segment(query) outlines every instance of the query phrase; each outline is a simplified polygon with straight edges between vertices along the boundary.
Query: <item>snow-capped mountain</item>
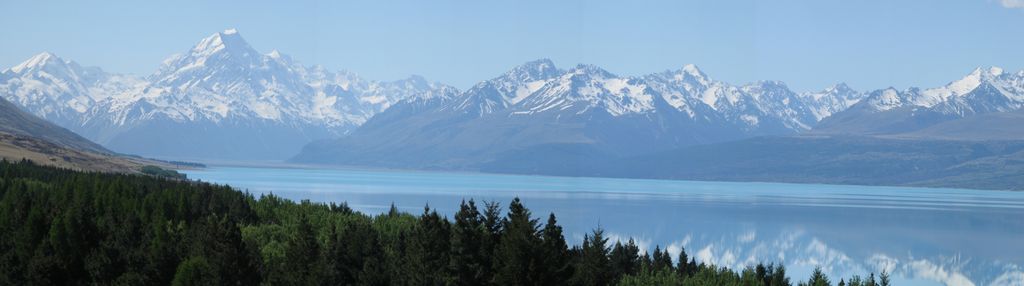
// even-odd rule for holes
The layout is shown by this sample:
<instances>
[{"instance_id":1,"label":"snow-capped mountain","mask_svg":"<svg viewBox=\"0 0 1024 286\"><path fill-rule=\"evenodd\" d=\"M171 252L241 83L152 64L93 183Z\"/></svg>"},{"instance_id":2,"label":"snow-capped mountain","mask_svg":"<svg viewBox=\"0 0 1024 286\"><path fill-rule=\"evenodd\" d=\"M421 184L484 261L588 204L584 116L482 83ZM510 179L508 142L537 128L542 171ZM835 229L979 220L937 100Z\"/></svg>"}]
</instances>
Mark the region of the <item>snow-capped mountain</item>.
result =
<instances>
[{"instance_id":1,"label":"snow-capped mountain","mask_svg":"<svg viewBox=\"0 0 1024 286\"><path fill-rule=\"evenodd\" d=\"M477 116L483 116L497 111L506 109L532 94L550 80L563 72L555 67L553 62L547 59L532 61L516 67L500 76L490 80L484 81L472 87L462 96L456 99L457 101L450 109Z\"/></svg>"},{"instance_id":2,"label":"snow-capped mountain","mask_svg":"<svg viewBox=\"0 0 1024 286\"><path fill-rule=\"evenodd\" d=\"M166 59L154 74L143 78L105 73L98 68L85 68L47 53L40 54L0 74L0 94L35 114L79 133L116 151L154 156L208 158L280 159L292 155L303 145L313 140L341 136L398 101L417 94L452 87L430 82L418 76L392 82L366 80L351 72L333 72L319 66L306 67L275 50L264 54L251 47L236 30L230 29L204 38L189 50Z\"/></svg>"},{"instance_id":3,"label":"snow-capped mountain","mask_svg":"<svg viewBox=\"0 0 1024 286\"><path fill-rule=\"evenodd\" d=\"M20 64L0 72L0 95L24 109L46 119L66 127L77 125L82 117L99 102L133 89L145 84L142 80L133 77L108 74L95 67L83 67L72 61L62 59L48 52L44 52L33 57Z\"/></svg>"},{"instance_id":4,"label":"snow-capped mountain","mask_svg":"<svg viewBox=\"0 0 1024 286\"><path fill-rule=\"evenodd\" d=\"M1024 106L1024 71L1008 73L997 67L976 69L964 77L941 87L927 89L911 88L900 90L889 88L874 91L858 103L822 121L815 131L823 133L885 134L896 134L916 131L946 121L970 117L981 114L1018 111Z\"/></svg>"},{"instance_id":5,"label":"snow-capped mountain","mask_svg":"<svg viewBox=\"0 0 1024 286\"><path fill-rule=\"evenodd\" d=\"M867 95L852 89L844 83L840 83L818 92L810 92L802 93L803 101L809 109L815 121L819 121L836 113L844 110L857 103Z\"/></svg>"},{"instance_id":6,"label":"snow-capped mountain","mask_svg":"<svg viewBox=\"0 0 1024 286\"><path fill-rule=\"evenodd\" d=\"M492 79L480 83L460 94L435 101L430 105L419 104L417 108L405 108L403 102L381 113L349 135L340 139L308 145L294 160L304 162L380 165L396 167L439 168L482 168L490 162L531 157L543 160L579 161L590 158L626 156L696 144L709 143L760 135L793 134L811 129L820 117L827 116L860 94L846 88L833 88L819 94L803 95L792 92L782 82L766 81L737 87L713 80L692 64L677 70L636 77L619 76L592 65L580 65L567 70L558 69L550 60L543 59L526 63ZM551 153L572 150L574 159Z\"/></svg>"}]
</instances>

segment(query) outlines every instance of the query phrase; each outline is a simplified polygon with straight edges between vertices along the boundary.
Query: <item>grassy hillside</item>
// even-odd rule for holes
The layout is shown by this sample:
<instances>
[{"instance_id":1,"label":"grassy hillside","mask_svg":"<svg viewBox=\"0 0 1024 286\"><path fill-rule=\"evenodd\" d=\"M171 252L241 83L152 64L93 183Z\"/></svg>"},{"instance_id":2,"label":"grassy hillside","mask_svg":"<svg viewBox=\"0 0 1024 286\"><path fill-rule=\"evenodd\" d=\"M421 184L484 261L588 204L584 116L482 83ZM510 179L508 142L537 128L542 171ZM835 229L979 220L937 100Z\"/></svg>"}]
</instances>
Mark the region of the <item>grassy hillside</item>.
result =
<instances>
[{"instance_id":1,"label":"grassy hillside","mask_svg":"<svg viewBox=\"0 0 1024 286\"><path fill-rule=\"evenodd\" d=\"M83 151L101 154L112 154L115 153L70 131L21 110L12 103L0 97L0 132L22 137L26 137L37 138L55 145L78 150Z\"/></svg>"}]
</instances>

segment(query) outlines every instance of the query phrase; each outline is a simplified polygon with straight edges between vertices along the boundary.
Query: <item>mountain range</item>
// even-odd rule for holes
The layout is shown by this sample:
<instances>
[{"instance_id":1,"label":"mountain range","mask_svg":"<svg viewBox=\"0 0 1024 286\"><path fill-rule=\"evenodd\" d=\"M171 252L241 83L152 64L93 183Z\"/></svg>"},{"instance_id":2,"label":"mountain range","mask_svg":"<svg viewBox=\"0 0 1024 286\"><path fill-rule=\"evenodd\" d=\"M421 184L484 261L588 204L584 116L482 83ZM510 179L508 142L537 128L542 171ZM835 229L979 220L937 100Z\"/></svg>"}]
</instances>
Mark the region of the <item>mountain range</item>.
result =
<instances>
[{"instance_id":1,"label":"mountain range","mask_svg":"<svg viewBox=\"0 0 1024 286\"><path fill-rule=\"evenodd\" d=\"M568 69L557 68L551 60L541 59L518 66L499 76L480 83L461 93L439 93L432 96L402 101L374 117L352 133L339 139L316 142L306 147L293 161L308 163L351 164L409 168L474 169L485 163L502 157L541 153L557 153L546 157L554 159L561 155L571 155L623 157L698 144L713 143L765 135L788 135L809 131L820 120L857 102L863 95L842 84L815 93L796 93L779 81L764 81L738 86L715 80L691 64L679 69L641 76L619 76L592 65L581 65Z\"/></svg>"},{"instance_id":2,"label":"mountain range","mask_svg":"<svg viewBox=\"0 0 1024 286\"><path fill-rule=\"evenodd\" d=\"M640 76L618 76L595 66L581 65L565 70L557 68L550 60L537 60L514 68L502 75L480 83L459 94L445 93L422 99L402 101L374 117L346 137L312 143L292 160L296 162L405 168L507 171L548 174L592 164L699 145L712 144L761 136L870 136L895 139L979 140L1023 140L1021 110L1024 94L1024 72L1006 73L998 68L979 69L942 87L927 89L911 88L901 92L891 88L868 92L858 92L841 83L817 92L796 93L779 81L763 81L737 86L714 80L694 66Z\"/></svg>"},{"instance_id":3,"label":"mountain range","mask_svg":"<svg viewBox=\"0 0 1024 286\"><path fill-rule=\"evenodd\" d=\"M1003 115L991 115L1019 111L1024 105L1024 71L1013 73L1004 72L1002 68L992 67L986 69L978 68L963 78L941 87L927 89L911 88L900 90L889 88L874 91L862 100L848 109L824 120L814 129L815 133L822 134L898 135L908 133L913 136L938 137L949 138L950 134L942 134L934 129L943 129L942 124L961 125L953 122L980 116L996 120L1000 118L1011 119ZM963 139L1005 137L1004 139L1024 139L1024 135L1019 132L988 132L972 136L964 136ZM986 128L1019 126L1020 121L1006 121L1005 124L987 124L976 126Z\"/></svg>"},{"instance_id":4,"label":"mountain range","mask_svg":"<svg viewBox=\"0 0 1024 286\"><path fill-rule=\"evenodd\" d=\"M259 53L248 44L236 30L231 29L206 37L190 49L166 59L155 73L144 77L108 73L96 67L83 67L74 62L44 52L0 73L0 95L30 112L119 152L171 158L274 160L292 156L305 144L316 139L337 137L345 134L397 101L424 92L451 87L429 82L418 76L391 82L366 80L351 72L332 72L320 66L304 67L280 52Z\"/></svg>"},{"instance_id":5,"label":"mountain range","mask_svg":"<svg viewBox=\"0 0 1024 286\"><path fill-rule=\"evenodd\" d=\"M592 64L561 68L548 59L532 60L463 90L417 76L390 82L364 79L351 72L302 65L276 50L264 54L255 50L233 29L207 36L185 52L169 57L154 74L142 77L114 74L42 53L0 73L0 96L29 112L78 133L113 151L165 158L292 161L298 163L544 174L687 178L734 178L717 174L682 172L683 163L696 154L729 157L731 146L784 150L789 145L821 148L832 156L847 156L844 150L861 150L865 154L888 149L909 151L892 156L938 156L948 169L983 157L989 169L1018 164L1013 142L1024 140L1024 71L1011 73L995 67L979 69L938 88L880 89L861 93L842 83L814 92L796 92L780 81L764 81L735 85L714 79L693 65L639 76L620 76ZM915 143L976 152L950 159L941 154L904 147ZM705 160L707 170L731 170L725 165L715 167L716 160ZM761 152L764 162L787 159ZM653 160L644 156L676 159L678 164ZM795 175L810 169L789 168ZM645 165L626 164L633 161L652 162ZM611 165L631 166L628 172Z\"/></svg>"}]
</instances>

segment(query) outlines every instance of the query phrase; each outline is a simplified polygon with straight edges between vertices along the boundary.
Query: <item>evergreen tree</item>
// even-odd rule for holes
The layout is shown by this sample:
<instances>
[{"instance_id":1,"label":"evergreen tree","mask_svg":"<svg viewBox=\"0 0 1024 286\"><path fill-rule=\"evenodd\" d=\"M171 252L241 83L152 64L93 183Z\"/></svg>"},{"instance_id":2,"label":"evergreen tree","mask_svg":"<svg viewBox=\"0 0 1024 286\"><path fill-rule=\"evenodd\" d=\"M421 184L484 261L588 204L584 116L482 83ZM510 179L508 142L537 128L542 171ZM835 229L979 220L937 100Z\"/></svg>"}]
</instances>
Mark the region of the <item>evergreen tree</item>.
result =
<instances>
[{"instance_id":1,"label":"evergreen tree","mask_svg":"<svg viewBox=\"0 0 1024 286\"><path fill-rule=\"evenodd\" d=\"M293 237L288 242L286 247L285 260L284 264L280 272L277 272L271 283L278 284L303 285L313 285L320 281L322 269L320 245L317 240L315 231L309 221L308 215L301 213L297 219Z\"/></svg>"},{"instance_id":2,"label":"evergreen tree","mask_svg":"<svg viewBox=\"0 0 1024 286\"><path fill-rule=\"evenodd\" d=\"M495 282L499 285L536 285L538 281L536 276L539 264L536 258L538 253L536 246L540 244L541 240L538 236L538 221L531 218L529 210L524 207L517 197L510 203L508 214L503 223L503 230L500 242L494 256L495 276Z\"/></svg>"},{"instance_id":3,"label":"evergreen tree","mask_svg":"<svg viewBox=\"0 0 1024 286\"><path fill-rule=\"evenodd\" d=\"M766 285L775 286L787 286L791 285L790 279L786 275L786 270L784 264L779 264L776 266L772 267L771 276L771 282Z\"/></svg>"},{"instance_id":4,"label":"evergreen tree","mask_svg":"<svg viewBox=\"0 0 1024 286\"><path fill-rule=\"evenodd\" d=\"M327 262L330 273L326 284L341 285L375 285L385 283L389 277L382 275L384 271L383 267L384 253L378 237L379 235L367 221L355 220L343 224L339 227L335 226L329 235L330 244L327 250Z\"/></svg>"},{"instance_id":5,"label":"evergreen tree","mask_svg":"<svg viewBox=\"0 0 1024 286\"><path fill-rule=\"evenodd\" d=\"M611 272L610 276L613 281L618 281L622 277L637 274L640 269L640 263L639 250L632 238L630 238L625 246L617 241L611 250L609 258Z\"/></svg>"},{"instance_id":6,"label":"evergreen tree","mask_svg":"<svg viewBox=\"0 0 1024 286\"><path fill-rule=\"evenodd\" d=\"M677 272L680 276L685 277L692 275L692 270L689 266L688 261L689 263L689 258L686 252L685 248L681 247L679 252L678 259L676 268Z\"/></svg>"},{"instance_id":7,"label":"evergreen tree","mask_svg":"<svg viewBox=\"0 0 1024 286\"><path fill-rule=\"evenodd\" d=\"M494 264L494 259L500 240L503 235L503 225L502 210L500 204L496 202L486 202L484 209L482 222L485 230L485 235L482 240L481 245L481 249L483 256L482 268L484 269L484 276L483 280L493 282L494 280L494 275L497 271Z\"/></svg>"},{"instance_id":8,"label":"evergreen tree","mask_svg":"<svg viewBox=\"0 0 1024 286\"><path fill-rule=\"evenodd\" d=\"M644 252L639 258L639 264L638 273L652 273L652 260L650 256L647 252Z\"/></svg>"},{"instance_id":9,"label":"evergreen tree","mask_svg":"<svg viewBox=\"0 0 1024 286\"><path fill-rule=\"evenodd\" d=\"M594 230L591 234L585 236L579 259L576 266L576 271L573 277L573 284L585 286L595 286L608 285L612 283L609 276L610 272L610 264L608 259L609 249L606 245L608 239L604 237L604 233L603 229L599 228Z\"/></svg>"},{"instance_id":10,"label":"evergreen tree","mask_svg":"<svg viewBox=\"0 0 1024 286\"><path fill-rule=\"evenodd\" d=\"M847 283L847 285L852 286L865 286L865 284L862 278L858 275L853 275Z\"/></svg>"},{"instance_id":11,"label":"evergreen tree","mask_svg":"<svg viewBox=\"0 0 1024 286\"><path fill-rule=\"evenodd\" d=\"M883 270L880 275L880 280L879 285L882 286L890 286L891 284L890 278L888 272L884 270Z\"/></svg>"},{"instance_id":12,"label":"evergreen tree","mask_svg":"<svg viewBox=\"0 0 1024 286\"><path fill-rule=\"evenodd\" d=\"M831 286L831 283L820 267L816 267L812 274L807 283L808 286Z\"/></svg>"},{"instance_id":13,"label":"evergreen tree","mask_svg":"<svg viewBox=\"0 0 1024 286\"><path fill-rule=\"evenodd\" d=\"M660 250L660 245L655 247L652 264L653 271L658 272L669 270L669 271L673 270L671 256L666 249L665 251Z\"/></svg>"},{"instance_id":14,"label":"evergreen tree","mask_svg":"<svg viewBox=\"0 0 1024 286\"><path fill-rule=\"evenodd\" d=\"M481 285L486 283L489 261L484 245L490 234L484 225L484 218L478 210L473 200L469 200L469 202L463 201L460 206L460 210L455 214L452 229L450 267L453 275L455 285Z\"/></svg>"},{"instance_id":15,"label":"evergreen tree","mask_svg":"<svg viewBox=\"0 0 1024 286\"><path fill-rule=\"evenodd\" d=\"M406 256L406 265L404 269L407 278L406 282L415 285L444 285L450 280L449 265L450 239L451 235L449 223L436 212L426 207L409 240Z\"/></svg>"},{"instance_id":16,"label":"evergreen tree","mask_svg":"<svg viewBox=\"0 0 1024 286\"><path fill-rule=\"evenodd\" d=\"M178 268L176 273L171 283L174 286L194 286L216 285L220 283L220 277L218 277L217 272L207 261L204 257L199 256L190 258L182 262Z\"/></svg>"},{"instance_id":17,"label":"evergreen tree","mask_svg":"<svg viewBox=\"0 0 1024 286\"><path fill-rule=\"evenodd\" d=\"M565 284L571 276L572 272L570 268L570 258L567 245L562 232L562 227L558 225L555 215L551 213L541 233L540 262L539 268L540 276L537 282L542 285L552 285Z\"/></svg>"}]
</instances>

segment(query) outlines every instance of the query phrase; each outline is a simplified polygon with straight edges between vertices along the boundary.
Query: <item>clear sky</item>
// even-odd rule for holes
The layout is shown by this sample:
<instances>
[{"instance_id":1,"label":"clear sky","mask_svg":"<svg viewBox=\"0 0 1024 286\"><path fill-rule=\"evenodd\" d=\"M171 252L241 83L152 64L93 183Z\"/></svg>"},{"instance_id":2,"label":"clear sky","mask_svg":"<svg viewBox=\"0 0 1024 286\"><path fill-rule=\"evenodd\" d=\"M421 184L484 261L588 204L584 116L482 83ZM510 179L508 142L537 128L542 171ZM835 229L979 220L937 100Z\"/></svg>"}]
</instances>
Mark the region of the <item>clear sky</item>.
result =
<instances>
[{"instance_id":1,"label":"clear sky","mask_svg":"<svg viewBox=\"0 0 1024 286\"><path fill-rule=\"evenodd\" d=\"M638 75L696 64L712 77L736 84L759 80L783 80L797 91L818 90L841 80L860 90L888 87L937 86L959 78L977 66L1000 66L1013 72L1024 68L1024 0L706 1L379 1L320 1L1 1L0 11L0 68L10 67L41 51L50 51L62 57L113 72L146 75L154 72L164 57L185 51L208 34L235 27L252 46L263 53L276 49L307 65L316 63L334 70L352 70L370 79L391 80L417 74L462 88L492 77L521 62L547 57L563 68L581 63L596 64L618 75Z\"/></svg>"}]
</instances>

